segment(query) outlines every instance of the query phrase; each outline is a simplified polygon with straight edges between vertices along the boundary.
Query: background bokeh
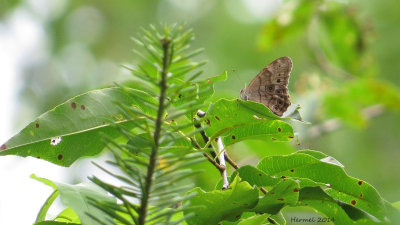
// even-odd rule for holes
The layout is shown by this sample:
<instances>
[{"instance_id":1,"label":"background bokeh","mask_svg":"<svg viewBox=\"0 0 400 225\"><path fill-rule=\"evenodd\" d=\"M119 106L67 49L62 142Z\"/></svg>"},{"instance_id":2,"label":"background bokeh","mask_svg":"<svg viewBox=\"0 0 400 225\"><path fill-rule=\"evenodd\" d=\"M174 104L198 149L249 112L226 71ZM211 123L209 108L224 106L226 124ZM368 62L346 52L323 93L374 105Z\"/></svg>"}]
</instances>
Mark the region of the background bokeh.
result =
<instances>
[{"instance_id":1,"label":"background bokeh","mask_svg":"<svg viewBox=\"0 0 400 225\"><path fill-rule=\"evenodd\" d=\"M215 98L237 98L240 90L266 65L280 56L290 56L294 64L289 86L292 102L300 104L303 118L312 124L294 124L298 138L292 143L266 143L262 141L248 141L234 145L228 151L240 165L255 164L264 156L275 154L287 154L300 149L314 149L333 156L343 164L350 175L364 180L373 185L385 199L391 202L400 201L400 165L400 75L400 2L396 0L377 1L347 0L310 1L306 0L208 0L98 1L56 0L0 1L0 142L4 142L37 116L76 94L129 79L129 73L119 65L139 63L139 59L133 55L131 50L136 47L129 37L135 36L141 27L163 23L186 23L186 28L193 28L196 36L191 46L206 49L198 60L208 60L203 76L212 76L228 70L228 80L217 85ZM82 160L68 170L36 159L25 159L8 156L0 158L0 224L31 224L50 191L28 178L31 173L61 181L74 183L86 180L86 176L96 172L90 164L90 160ZM212 190L219 178L218 171L206 163L197 167L207 171L194 181L205 190ZM287 209L287 215L308 215L308 210ZM22 211L27 215L24 219L16 215Z\"/></svg>"}]
</instances>

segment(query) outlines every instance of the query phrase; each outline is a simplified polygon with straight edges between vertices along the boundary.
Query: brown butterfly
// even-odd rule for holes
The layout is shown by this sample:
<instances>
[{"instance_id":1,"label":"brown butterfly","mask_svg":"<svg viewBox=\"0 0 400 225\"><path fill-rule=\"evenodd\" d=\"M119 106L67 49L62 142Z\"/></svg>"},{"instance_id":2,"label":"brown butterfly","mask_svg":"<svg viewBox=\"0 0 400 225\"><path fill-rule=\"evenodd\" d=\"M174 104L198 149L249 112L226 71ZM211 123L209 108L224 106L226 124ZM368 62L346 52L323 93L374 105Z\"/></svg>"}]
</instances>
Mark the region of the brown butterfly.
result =
<instances>
[{"instance_id":1,"label":"brown butterfly","mask_svg":"<svg viewBox=\"0 0 400 225\"><path fill-rule=\"evenodd\" d=\"M251 82L248 87L240 91L240 95L242 100L249 100L262 103L270 109L274 113L279 116L282 116L283 114L291 104L287 86L288 86L288 83L293 63L290 58L285 56L277 59L264 68Z\"/></svg>"}]
</instances>

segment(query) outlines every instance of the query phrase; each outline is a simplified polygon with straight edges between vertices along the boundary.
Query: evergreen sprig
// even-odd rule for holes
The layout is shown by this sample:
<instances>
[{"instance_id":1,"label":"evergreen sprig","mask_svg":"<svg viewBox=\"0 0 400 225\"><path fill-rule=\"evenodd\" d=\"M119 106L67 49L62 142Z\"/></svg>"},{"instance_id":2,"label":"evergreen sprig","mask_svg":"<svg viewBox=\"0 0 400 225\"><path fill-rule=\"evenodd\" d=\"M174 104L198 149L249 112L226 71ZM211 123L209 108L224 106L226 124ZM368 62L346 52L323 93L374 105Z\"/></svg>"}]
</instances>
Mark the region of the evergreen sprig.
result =
<instances>
[{"instance_id":1,"label":"evergreen sprig","mask_svg":"<svg viewBox=\"0 0 400 225\"><path fill-rule=\"evenodd\" d=\"M145 85L138 87L156 98L152 99L144 98L136 93L130 93L128 88L121 86L126 93L143 102L138 106L134 107L117 103L121 109L122 116L131 122L129 126L116 125L118 129L128 141L127 144L121 144L110 138L104 138L115 158L107 163L122 170L122 174L116 174L103 167L96 165L110 175L122 182L125 186L116 186L103 181L95 176L90 179L119 200L120 204L107 203L92 199L93 204L116 221L97 221L102 224L176 224L185 219L184 217L173 219L175 213L180 212L185 208L180 204L191 195L184 197L182 193L193 187L181 181L196 172L186 167L203 160L202 155L194 150L191 136L200 131L193 126L193 122L184 116L194 115L197 109L201 107L205 100L198 96L209 90L207 88L200 90L198 85L192 81L202 73L196 71L204 62L196 63L189 60L201 52L201 50L188 52L190 41L194 38L191 30L183 30L183 26L164 26L163 33L159 32L154 26L150 26L150 30L144 29L139 37L133 39L145 51L134 51L145 62L135 68L129 68L136 79ZM144 112L140 105L155 111L154 115Z\"/></svg>"}]
</instances>

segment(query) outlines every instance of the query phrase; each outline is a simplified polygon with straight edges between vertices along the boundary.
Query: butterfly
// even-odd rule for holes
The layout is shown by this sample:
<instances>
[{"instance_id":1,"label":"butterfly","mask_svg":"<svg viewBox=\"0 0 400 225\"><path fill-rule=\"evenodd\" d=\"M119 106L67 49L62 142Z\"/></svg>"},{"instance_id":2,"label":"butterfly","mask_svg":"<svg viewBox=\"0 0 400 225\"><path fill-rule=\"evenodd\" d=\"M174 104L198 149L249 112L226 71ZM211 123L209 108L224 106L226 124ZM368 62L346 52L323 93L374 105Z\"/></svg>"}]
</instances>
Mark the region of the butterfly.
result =
<instances>
[{"instance_id":1,"label":"butterfly","mask_svg":"<svg viewBox=\"0 0 400 225\"><path fill-rule=\"evenodd\" d=\"M281 117L283 114L291 104L287 86L288 86L289 79L293 64L291 58L284 56L286 57L281 57L272 62L256 75L247 88L242 89L240 92L240 96L242 100L248 100L262 103L266 106L275 114Z\"/></svg>"}]
</instances>

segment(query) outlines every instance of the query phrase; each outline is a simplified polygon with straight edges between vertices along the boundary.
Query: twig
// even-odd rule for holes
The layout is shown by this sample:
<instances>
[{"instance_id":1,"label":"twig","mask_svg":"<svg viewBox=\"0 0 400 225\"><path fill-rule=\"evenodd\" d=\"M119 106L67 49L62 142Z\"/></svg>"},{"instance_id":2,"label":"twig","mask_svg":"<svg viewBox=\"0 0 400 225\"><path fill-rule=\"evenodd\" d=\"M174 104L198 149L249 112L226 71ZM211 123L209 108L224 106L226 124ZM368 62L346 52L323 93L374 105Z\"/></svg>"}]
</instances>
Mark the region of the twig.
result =
<instances>
[{"instance_id":1,"label":"twig","mask_svg":"<svg viewBox=\"0 0 400 225\"><path fill-rule=\"evenodd\" d=\"M221 173L223 181L223 186L222 188L223 190L228 188L229 184L228 178L227 175L225 159L225 151L224 146L220 137L219 137L216 139L218 152L218 157L221 166L225 167L225 168Z\"/></svg>"},{"instance_id":2,"label":"twig","mask_svg":"<svg viewBox=\"0 0 400 225\"><path fill-rule=\"evenodd\" d=\"M309 131L307 133L308 137L313 138L315 138L325 133L331 132L336 130L340 128L342 124L341 120L337 118L333 118L333 119L328 120L321 124L311 127ZM366 108L362 110L362 114L365 118L369 119L373 117L377 116L383 113L384 112L384 108L381 104L377 104Z\"/></svg>"},{"instance_id":3,"label":"twig","mask_svg":"<svg viewBox=\"0 0 400 225\"><path fill-rule=\"evenodd\" d=\"M226 151L224 153L226 161L228 161L228 162L233 168L237 170L238 168L239 170L239 166L231 159Z\"/></svg>"}]
</instances>

